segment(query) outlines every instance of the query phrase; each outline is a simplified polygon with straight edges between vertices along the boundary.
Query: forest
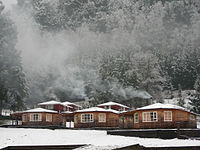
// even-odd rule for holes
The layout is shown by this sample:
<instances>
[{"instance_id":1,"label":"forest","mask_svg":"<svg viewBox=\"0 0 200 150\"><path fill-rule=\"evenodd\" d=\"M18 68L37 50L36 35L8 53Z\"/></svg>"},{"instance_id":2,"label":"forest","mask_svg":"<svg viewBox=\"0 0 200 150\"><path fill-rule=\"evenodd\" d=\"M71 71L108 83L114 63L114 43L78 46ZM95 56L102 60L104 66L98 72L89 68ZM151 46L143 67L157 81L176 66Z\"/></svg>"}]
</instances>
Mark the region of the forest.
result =
<instances>
[{"instance_id":1,"label":"forest","mask_svg":"<svg viewBox=\"0 0 200 150\"><path fill-rule=\"evenodd\" d=\"M181 96L181 91L188 90L195 90L194 95L190 102L192 111L200 112L200 0L81 0L18 0L16 6L14 6L12 12L5 12L0 10L0 109L5 108L10 108L14 110L20 110L26 107L31 107L39 102L54 98L61 101L69 100L70 101L91 100L94 104L109 101L134 101L135 97L146 98L143 93L147 92L155 102L162 102L165 97L164 92L170 91L169 97L174 98L173 91L178 91L179 100L178 104L183 107L184 103ZM132 103L134 108L138 107L137 104Z\"/></svg>"}]
</instances>

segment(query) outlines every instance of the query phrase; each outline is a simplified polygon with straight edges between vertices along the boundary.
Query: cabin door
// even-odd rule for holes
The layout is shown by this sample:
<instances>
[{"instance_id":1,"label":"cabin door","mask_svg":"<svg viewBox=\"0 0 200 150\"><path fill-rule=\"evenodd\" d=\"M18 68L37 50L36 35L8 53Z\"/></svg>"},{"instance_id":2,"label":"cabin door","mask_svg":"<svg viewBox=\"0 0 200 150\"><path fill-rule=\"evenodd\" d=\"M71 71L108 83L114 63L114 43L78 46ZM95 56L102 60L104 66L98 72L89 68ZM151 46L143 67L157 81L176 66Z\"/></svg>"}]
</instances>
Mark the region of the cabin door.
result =
<instances>
[{"instance_id":1,"label":"cabin door","mask_svg":"<svg viewBox=\"0 0 200 150\"><path fill-rule=\"evenodd\" d=\"M126 128L133 128L133 117L131 116L127 116L125 120L126 120L125 127Z\"/></svg>"}]
</instances>

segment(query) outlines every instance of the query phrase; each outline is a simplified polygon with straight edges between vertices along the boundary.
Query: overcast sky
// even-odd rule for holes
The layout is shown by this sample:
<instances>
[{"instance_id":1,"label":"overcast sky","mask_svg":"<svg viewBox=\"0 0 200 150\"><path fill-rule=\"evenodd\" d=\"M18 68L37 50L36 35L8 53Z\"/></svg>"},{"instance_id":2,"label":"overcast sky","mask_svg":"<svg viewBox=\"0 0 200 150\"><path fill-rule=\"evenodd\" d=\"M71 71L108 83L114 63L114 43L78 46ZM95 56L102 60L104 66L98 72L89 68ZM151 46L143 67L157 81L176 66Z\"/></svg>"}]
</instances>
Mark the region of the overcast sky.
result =
<instances>
[{"instance_id":1,"label":"overcast sky","mask_svg":"<svg viewBox=\"0 0 200 150\"><path fill-rule=\"evenodd\" d=\"M2 1L5 6L5 10L10 10L12 7L12 5L17 3L17 0L0 0L1 1Z\"/></svg>"}]
</instances>

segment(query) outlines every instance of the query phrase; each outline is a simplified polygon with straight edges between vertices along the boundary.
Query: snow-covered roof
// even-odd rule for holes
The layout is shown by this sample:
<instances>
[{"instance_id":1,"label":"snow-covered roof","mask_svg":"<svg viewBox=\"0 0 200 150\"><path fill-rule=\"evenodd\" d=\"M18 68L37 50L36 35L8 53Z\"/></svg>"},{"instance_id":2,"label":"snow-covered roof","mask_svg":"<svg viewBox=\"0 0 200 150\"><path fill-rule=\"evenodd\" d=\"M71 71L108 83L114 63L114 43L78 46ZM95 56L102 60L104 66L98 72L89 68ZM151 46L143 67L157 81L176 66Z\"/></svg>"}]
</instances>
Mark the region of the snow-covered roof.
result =
<instances>
[{"instance_id":1,"label":"snow-covered roof","mask_svg":"<svg viewBox=\"0 0 200 150\"><path fill-rule=\"evenodd\" d=\"M70 101L66 101L61 103L65 106L72 105L74 105L78 107L82 107L81 106L74 103L68 102Z\"/></svg>"},{"instance_id":2,"label":"snow-covered roof","mask_svg":"<svg viewBox=\"0 0 200 150\"><path fill-rule=\"evenodd\" d=\"M136 109L137 110L141 110L156 109L176 109L188 111L189 110L187 110L184 108L176 105L168 104L157 103L150 105L146 106Z\"/></svg>"},{"instance_id":3,"label":"snow-covered roof","mask_svg":"<svg viewBox=\"0 0 200 150\"><path fill-rule=\"evenodd\" d=\"M60 103L62 105L69 108L73 108L73 107L66 104Z\"/></svg>"},{"instance_id":4,"label":"snow-covered roof","mask_svg":"<svg viewBox=\"0 0 200 150\"><path fill-rule=\"evenodd\" d=\"M29 112L34 113L39 112L37 113L41 112L54 113L59 113L56 111L51 110L40 108L36 108L34 109L27 110L22 112L24 113L28 113Z\"/></svg>"},{"instance_id":5,"label":"snow-covered roof","mask_svg":"<svg viewBox=\"0 0 200 150\"><path fill-rule=\"evenodd\" d=\"M61 102L56 101L52 100L50 101L44 102L37 104L40 105L50 105L61 104Z\"/></svg>"},{"instance_id":6,"label":"snow-covered roof","mask_svg":"<svg viewBox=\"0 0 200 150\"><path fill-rule=\"evenodd\" d=\"M90 108L89 108L81 110L77 110L76 112L110 112L114 113L119 114L119 111L118 111L111 109L107 109L96 107L92 107Z\"/></svg>"},{"instance_id":7,"label":"snow-covered roof","mask_svg":"<svg viewBox=\"0 0 200 150\"><path fill-rule=\"evenodd\" d=\"M104 104L100 104L97 106L111 106L115 105L127 108L129 108L129 107L115 102L109 101L111 102L102 103Z\"/></svg>"},{"instance_id":8,"label":"snow-covered roof","mask_svg":"<svg viewBox=\"0 0 200 150\"><path fill-rule=\"evenodd\" d=\"M70 114L74 112L69 111L65 111L61 113L65 114L69 114L70 112Z\"/></svg>"}]
</instances>

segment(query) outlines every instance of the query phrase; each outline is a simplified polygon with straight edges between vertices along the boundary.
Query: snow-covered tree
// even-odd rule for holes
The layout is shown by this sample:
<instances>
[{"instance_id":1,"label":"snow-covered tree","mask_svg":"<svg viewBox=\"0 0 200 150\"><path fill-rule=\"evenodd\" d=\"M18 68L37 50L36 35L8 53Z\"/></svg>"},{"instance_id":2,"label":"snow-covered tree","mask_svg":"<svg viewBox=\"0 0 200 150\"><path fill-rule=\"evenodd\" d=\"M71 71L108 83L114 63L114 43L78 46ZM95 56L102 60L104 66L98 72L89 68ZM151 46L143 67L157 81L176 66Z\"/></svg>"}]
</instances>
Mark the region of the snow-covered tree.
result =
<instances>
[{"instance_id":1,"label":"snow-covered tree","mask_svg":"<svg viewBox=\"0 0 200 150\"><path fill-rule=\"evenodd\" d=\"M162 92L166 89L174 90L178 90L180 84L183 90L188 89L193 89L195 81L200 69L200 52L199 50L200 28L199 1L195 0L184 1L180 0L175 1L169 0L69 0L18 0L20 7L24 9L25 7L31 10L36 23L40 25L42 33L39 37L53 32L52 39L56 39L58 35L64 34L66 36L61 36L64 40L55 46L54 50L60 49L59 45L64 44L63 53L67 51L66 41L69 39L69 43L73 45L72 52L69 57L62 57L62 67L56 65L51 68L46 70L46 75L40 78L40 71L28 71L31 79L32 92L35 97L30 99L41 99L41 95L47 90L53 87L55 93L61 97L66 98L77 95L72 92L78 91L88 98L94 98L104 100L109 98L114 99L118 96L116 86L123 93L126 88L141 89L148 91L156 100L162 102ZM71 70L72 74L66 69L62 69L68 66L72 66L79 69ZM71 75L71 79L68 75L60 75L56 72L64 72ZM49 81L48 74L53 74L53 79ZM94 75L87 75L91 70ZM40 55L40 45L38 47L38 52ZM31 44L41 45L40 42ZM57 71L51 72L52 68ZM75 79L81 82L74 82ZM54 85L59 82L59 86ZM82 87L77 89L77 86Z\"/></svg>"},{"instance_id":2,"label":"snow-covered tree","mask_svg":"<svg viewBox=\"0 0 200 150\"><path fill-rule=\"evenodd\" d=\"M135 87L133 88L138 88L139 82L139 80L136 66L135 66L131 60L131 54L124 50L123 49L120 53L115 56L104 56L100 64L100 68L99 73L103 80L117 80L121 85L125 87L130 86Z\"/></svg>"},{"instance_id":3,"label":"snow-covered tree","mask_svg":"<svg viewBox=\"0 0 200 150\"><path fill-rule=\"evenodd\" d=\"M194 87L196 91L196 93L194 99L191 99L191 103L189 103L193 106L192 111L197 112L195 113L200 113L200 75L198 75L198 76L195 83Z\"/></svg>"},{"instance_id":4,"label":"snow-covered tree","mask_svg":"<svg viewBox=\"0 0 200 150\"><path fill-rule=\"evenodd\" d=\"M16 110L22 109L24 106L24 99L27 95L28 89L26 85L25 75L22 67L20 53L15 49L17 36L16 29L13 23L9 18L9 17L3 14L1 15L0 16L0 111L3 107L7 107Z\"/></svg>"},{"instance_id":5,"label":"snow-covered tree","mask_svg":"<svg viewBox=\"0 0 200 150\"><path fill-rule=\"evenodd\" d=\"M139 54L135 55L135 59L137 63L138 72L140 81L140 83L139 87L145 90L154 97L152 98L154 99L158 102L162 102L162 95L163 83L165 82L165 78L161 76L160 71L160 66L156 58L153 54L149 53L137 53Z\"/></svg>"},{"instance_id":6,"label":"snow-covered tree","mask_svg":"<svg viewBox=\"0 0 200 150\"><path fill-rule=\"evenodd\" d=\"M180 84L179 83L178 94L178 105L183 107L185 103L183 98L182 95L182 89Z\"/></svg>"}]
</instances>

